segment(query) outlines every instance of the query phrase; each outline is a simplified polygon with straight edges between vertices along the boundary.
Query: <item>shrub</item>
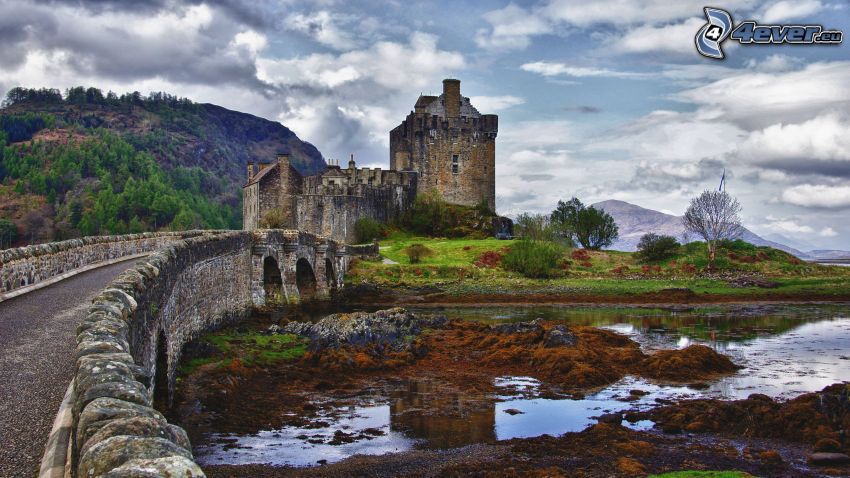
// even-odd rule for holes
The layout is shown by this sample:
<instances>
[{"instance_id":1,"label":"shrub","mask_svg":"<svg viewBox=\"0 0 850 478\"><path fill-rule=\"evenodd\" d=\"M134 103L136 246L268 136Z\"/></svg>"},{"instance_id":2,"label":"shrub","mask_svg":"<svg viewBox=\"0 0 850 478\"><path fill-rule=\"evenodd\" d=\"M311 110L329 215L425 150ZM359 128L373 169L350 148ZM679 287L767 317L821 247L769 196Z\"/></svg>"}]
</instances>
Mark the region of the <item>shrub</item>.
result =
<instances>
[{"instance_id":1,"label":"shrub","mask_svg":"<svg viewBox=\"0 0 850 478\"><path fill-rule=\"evenodd\" d=\"M514 222L514 230L516 235L521 238L533 241L554 241L556 238L556 234L547 216L540 214L520 213Z\"/></svg>"},{"instance_id":2,"label":"shrub","mask_svg":"<svg viewBox=\"0 0 850 478\"><path fill-rule=\"evenodd\" d=\"M591 257L586 249L576 249L578 250L574 250L571 254L571 258L576 260L583 261L590 261Z\"/></svg>"},{"instance_id":3,"label":"shrub","mask_svg":"<svg viewBox=\"0 0 850 478\"><path fill-rule=\"evenodd\" d=\"M494 251L487 251L482 253L479 257L475 262L475 266L482 268L494 268L498 266L502 259L502 255L498 252Z\"/></svg>"},{"instance_id":4,"label":"shrub","mask_svg":"<svg viewBox=\"0 0 850 478\"><path fill-rule=\"evenodd\" d=\"M282 210L278 208L274 208L266 212L260 220L259 224L261 228L270 229L276 229L283 228L285 224L285 218Z\"/></svg>"},{"instance_id":5,"label":"shrub","mask_svg":"<svg viewBox=\"0 0 850 478\"><path fill-rule=\"evenodd\" d=\"M646 261L659 261L664 260L676 255L679 250L680 244L674 237L667 235L661 235L649 233L642 236L637 247L637 254L640 259Z\"/></svg>"},{"instance_id":6,"label":"shrub","mask_svg":"<svg viewBox=\"0 0 850 478\"><path fill-rule=\"evenodd\" d=\"M357 220L354 226L356 239L359 244L369 243L375 240L386 236L386 227L383 223L371 218L365 217Z\"/></svg>"},{"instance_id":7,"label":"shrub","mask_svg":"<svg viewBox=\"0 0 850 478\"><path fill-rule=\"evenodd\" d=\"M511 246L509 251L502 257L502 264L505 269L517 272L526 277L535 278L546 278L555 276L559 274L558 263L564 253L561 246L551 242L527 240L520 240Z\"/></svg>"},{"instance_id":8,"label":"shrub","mask_svg":"<svg viewBox=\"0 0 850 478\"><path fill-rule=\"evenodd\" d=\"M417 244L411 244L402 251L408 256L410 264L416 264L421 262L424 258L432 256L434 252L431 249L424 245L416 243Z\"/></svg>"}]
</instances>

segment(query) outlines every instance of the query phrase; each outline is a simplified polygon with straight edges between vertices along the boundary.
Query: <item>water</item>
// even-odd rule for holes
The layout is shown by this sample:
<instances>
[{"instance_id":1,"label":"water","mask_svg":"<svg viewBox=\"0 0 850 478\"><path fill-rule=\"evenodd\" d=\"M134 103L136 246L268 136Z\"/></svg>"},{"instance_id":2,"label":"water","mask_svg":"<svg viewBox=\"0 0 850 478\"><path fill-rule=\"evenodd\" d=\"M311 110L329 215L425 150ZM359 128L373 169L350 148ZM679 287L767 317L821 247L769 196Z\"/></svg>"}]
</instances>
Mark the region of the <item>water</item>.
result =
<instances>
[{"instance_id":1,"label":"water","mask_svg":"<svg viewBox=\"0 0 850 478\"><path fill-rule=\"evenodd\" d=\"M782 399L817 390L850 377L850 310L840 305L672 311L655 309L601 308L507 308L442 310L447 316L489 322L522 321L536 318L609 328L633 337L646 350L686 347L694 342L709 345L746 367L738 373L709 382L697 388L659 384L631 376L578 400L542 395L539 381L530 377L498 377L495 382L498 392L492 396L469 396L438 383L426 381L398 381L377 385L376 392L346 405L328 410L317 418L317 423L302 427L286 427L239 436L215 433L195 451L202 464L226 464L266 463L274 465L306 466L342 460L355 454L381 454L420 448L449 448L470 444L579 431L596 422L599 415L633 409L644 410L657 405L659 401L706 397L736 399L756 392ZM651 421L627 425L641 430L652 427ZM630 393L640 389L642 396Z\"/></svg>"}]
</instances>

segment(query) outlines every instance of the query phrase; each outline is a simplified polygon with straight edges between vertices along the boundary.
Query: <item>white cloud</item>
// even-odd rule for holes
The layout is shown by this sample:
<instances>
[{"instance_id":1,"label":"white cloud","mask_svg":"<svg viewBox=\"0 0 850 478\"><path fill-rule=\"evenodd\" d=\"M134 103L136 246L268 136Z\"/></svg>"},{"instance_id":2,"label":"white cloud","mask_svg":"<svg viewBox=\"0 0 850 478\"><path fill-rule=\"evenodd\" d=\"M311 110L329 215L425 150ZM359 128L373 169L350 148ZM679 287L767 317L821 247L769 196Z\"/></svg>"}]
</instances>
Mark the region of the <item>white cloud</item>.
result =
<instances>
[{"instance_id":1,"label":"white cloud","mask_svg":"<svg viewBox=\"0 0 850 478\"><path fill-rule=\"evenodd\" d=\"M300 136L316 144L319 149L333 157L342 156L349 151L366 151L366 155L373 157L388 144L388 132L400 122L412 106L418 93L435 87L449 71L455 72L465 67L464 57L458 53L439 49L436 36L415 31L406 43L385 41L377 42L365 49L335 54L317 54L286 59L261 58L257 61L259 78L288 92L283 112L277 117Z\"/></svg>"},{"instance_id":2,"label":"white cloud","mask_svg":"<svg viewBox=\"0 0 850 478\"><path fill-rule=\"evenodd\" d=\"M610 51L625 53L672 52L677 53L693 54L695 50L693 39L696 33L705 22L704 18L689 18L681 22L662 26L644 25L631 29L624 33L615 33L610 40Z\"/></svg>"},{"instance_id":3,"label":"white cloud","mask_svg":"<svg viewBox=\"0 0 850 478\"><path fill-rule=\"evenodd\" d=\"M783 0L778 2L769 4L758 19L763 23L775 23L793 19L797 19L806 18L822 10L825 6L818 0Z\"/></svg>"},{"instance_id":4,"label":"white cloud","mask_svg":"<svg viewBox=\"0 0 850 478\"><path fill-rule=\"evenodd\" d=\"M539 74L546 77L567 76L580 78L587 77L605 77L628 78L642 79L650 77L652 75L641 73L617 71L603 68L569 66L563 63L539 61L521 65L521 70Z\"/></svg>"},{"instance_id":5,"label":"white cloud","mask_svg":"<svg viewBox=\"0 0 850 478\"><path fill-rule=\"evenodd\" d=\"M785 203L806 207L827 208L845 208L850 207L850 186L837 186L818 184L804 184L791 187L782 192L781 199Z\"/></svg>"},{"instance_id":6,"label":"white cloud","mask_svg":"<svg viewBox=\"0 0 850 478\"><path fill-rule=\"evenodd\" d=\"M780 73L800 68L803 63L801 58L783 54L773 54L760 61L753 59L749 59L746 63L747 67L761 72Z\"/></svg>"},{"instance_id":7,"label":"white cloud","mask_svg":"<svg viewBox=\"0 0 850 478\"><path fill-rule=\"evenodd\" d=\"M476 32L475 41L479 47L487 49L502 49L506 50L517 49L523 49L529 45L531 36L544 34L551 32L552 28L549 22L512 3L503 8L485 13L483 17L490 25L490 29L480 29Z\"/></svg>"},{"instance_id":8,"label":"white cloud","mask_svg":"<svg viewBox=\"0 0 850 478\"><path fill-rule=\"evenodd\" d=\"M674 95L673 98L700 106L717 108L721 110L725 119L753 128L763 128L780 122L794 123L810 119L827 111L848 107L850 103L850 82L844 80L850 76L850 62L846 61L812 63L799 70L787 72L781 75L746 70L703 86L686 90Z\"/></svg>"},{"instance_id":9,"label":"white cloud","mask_svg":"<svg viewBox=\"0 0 850 478\"><path fill-rule=\"evenodd\" d=\"M796 124L777 123L761 130L752 131L739 145L735 156L743 160L775 169L795 172L850 177L850 120L846 117L833 112Z\"/></svg>"},{"instance_id":10,"label":"white cloud","mask_svg":"<svg viewBox=\"0 0 850 478\"><path fill-rule=\"evenodd\" d=\"M330 12L323 10L309 14L297 13L289 15L284 22L287 29L301 33L310 37L322 44L337 50L341 50L352 49L357 46L351 34L347 32L336 23L340 20L333 16Z\"/></svg>"},{"instance_id":11,"label":"white cloud","mask_svg":"<svg viewBox=\"0 0 850 478\"><path fill-rule=\"evenodd\" d=\"M525 100L519 97L508 95L502 96L474 96L470 97L470 101L481 113L486 114L493 113L519 105L524 104Z\"/></svg>"},{"instance_id":12,"label":"white cloud","mask_svg":"<svg viewBox=\"0 0 850 478\"><path fill-rule=\"evenodd\" d=\"M837 237L838 233L831 227L824 227L819 233L820 236L825 237Z\"/></svg>"}]
</instances>

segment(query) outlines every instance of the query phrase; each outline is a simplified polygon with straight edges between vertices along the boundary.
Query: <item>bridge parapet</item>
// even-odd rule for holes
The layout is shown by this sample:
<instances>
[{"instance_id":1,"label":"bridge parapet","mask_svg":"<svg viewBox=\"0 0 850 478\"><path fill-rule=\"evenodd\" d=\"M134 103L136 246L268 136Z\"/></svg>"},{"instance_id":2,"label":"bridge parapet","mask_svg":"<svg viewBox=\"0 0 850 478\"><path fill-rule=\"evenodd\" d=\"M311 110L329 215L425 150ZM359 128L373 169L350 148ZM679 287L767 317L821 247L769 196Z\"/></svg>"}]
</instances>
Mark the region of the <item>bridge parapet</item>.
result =
<instances>
[{"instance_id":1,"label":"bridge parapet","mask_svg":"<svg viewBox=\"0 0 850 478\"><path fill-rule=\"evenodd\" d=\"M149 253L181 239L219 232L194 230L181 232L163 232L105 236L92 236L45 244L9 249L0 251L0 301L19 295L44 285L48 285L58 280L106 263Z\"/></svg>"},{"instance_id":2,"label":"bridge parapet","mask_svg":"<svg viewBox=\"0 0 850 478\"><path fill-rule=\"evenodd\" d=\"M341 287L353 253L377 254L377 246L349 246L301 231L261 230L204 234L169 243L118 276L93 302L86 317L77 328L77 360L73 391L74 395L71 467L78 477L98 476L109 473L119 476L143 476L151 470L167 470L173 476L205 476L192 458L190 442L181 427L168 423L159 410L169 404L174 391L174 378L184 345L204 333L245 317L259 300L265 300L267 290L278 290L297 302L311 293L318 297L326 296L334 287ZM303 282L312 277L313 283Z\"/></svg>"}]
</instances>

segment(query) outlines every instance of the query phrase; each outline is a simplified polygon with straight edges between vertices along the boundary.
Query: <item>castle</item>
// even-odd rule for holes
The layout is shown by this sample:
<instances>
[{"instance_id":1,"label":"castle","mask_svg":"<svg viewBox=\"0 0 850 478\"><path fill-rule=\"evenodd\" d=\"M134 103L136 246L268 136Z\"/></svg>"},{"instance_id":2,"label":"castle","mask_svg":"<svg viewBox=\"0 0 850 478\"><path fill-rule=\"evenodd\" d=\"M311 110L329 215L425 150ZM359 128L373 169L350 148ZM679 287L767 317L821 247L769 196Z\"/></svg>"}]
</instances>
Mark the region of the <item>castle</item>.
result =
<instances>
[{"instance_id":1,"label":"castle","mask_svg":"<svg viewBox=\"0 0 850 478\"><path fill-rule=\"evenodd\" d=\"M248 163L248 180L243 189L243 229L250 230L268 226L303 230L349 243L354 242L354 223L365 216L385 223L403 213L410 205L418 193L437 191L450 203L471 206L484 202L495 211L495 140L498 128L498 115L482 115L471 104L469 99L460 95L460 80L446 78L443 82L443 94L439 96L420 96L407 118L390 132L390 169L372 168L357 168L353 154L344 170L337 161L330 160L325 172L310 176L302 176L290 164L288 154L279 154L276 163L260 164L258 170L253 163Z\"/></svg>"}]
</instances>

